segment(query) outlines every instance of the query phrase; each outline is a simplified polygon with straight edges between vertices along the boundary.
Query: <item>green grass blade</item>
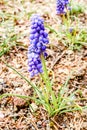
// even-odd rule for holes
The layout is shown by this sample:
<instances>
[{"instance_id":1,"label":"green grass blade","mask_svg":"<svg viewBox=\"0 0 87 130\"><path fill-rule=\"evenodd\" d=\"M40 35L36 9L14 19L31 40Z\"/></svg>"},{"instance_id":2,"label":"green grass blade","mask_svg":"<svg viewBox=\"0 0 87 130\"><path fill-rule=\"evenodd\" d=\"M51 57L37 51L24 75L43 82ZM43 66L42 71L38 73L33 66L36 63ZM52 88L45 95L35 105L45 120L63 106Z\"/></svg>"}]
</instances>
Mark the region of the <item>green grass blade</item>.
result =
<instances>
[{"instance_id":1,"label":"green grass blade","mask_svg":"<svg viewBox=\"0 0 87 130\"><path fill-rule=\"evenodd\" d=\"M14 71L23 79L35 90L40 99L44 99L44 97L37 86L29 81L29 80L16 70L16 69L9 65L5 62L3 61L6 65L6 66L10 68Z\"/></svg>"}]
</instances>

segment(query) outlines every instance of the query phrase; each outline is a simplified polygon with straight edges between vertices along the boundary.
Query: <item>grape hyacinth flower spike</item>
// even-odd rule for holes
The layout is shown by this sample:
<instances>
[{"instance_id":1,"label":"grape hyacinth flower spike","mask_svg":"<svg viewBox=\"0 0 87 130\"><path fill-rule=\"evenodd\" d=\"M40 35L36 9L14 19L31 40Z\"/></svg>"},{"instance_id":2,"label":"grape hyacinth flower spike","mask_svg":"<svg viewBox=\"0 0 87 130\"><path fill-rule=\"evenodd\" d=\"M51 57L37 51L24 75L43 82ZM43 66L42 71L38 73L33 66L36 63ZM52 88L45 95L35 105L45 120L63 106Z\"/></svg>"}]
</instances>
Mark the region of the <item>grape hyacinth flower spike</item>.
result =
<instances>
[{"instance_id":1,"label":"grape hyacinth flower spike","mask_svg":"<svg viewBox=\"0 0 87 130\"><path fill-rule=\"evenodd\" d=\"M28 63L29 69L28 69L30 73L31 77L34 77L32 76L39 74L37 73L41 73L43 72L41 60L41 55L45 56L47 55L46 50L46 46L49 42L48 38L48 34L45 30L43 17L42 19L38 14L34 14L31 18L31 22L30 33L30 39L29 37L30 41L30 45L28 49Z\"/></svg>"},{"instance_id":2,"label":"grape hyacinth flower spike","mask_svg":"<svg viewBox=\"0 0 87 130\"><path fill-rule=\"evenodd\" d=\"M57 0L56 5L56 10L57 14L65 14L66 13L65 8L66 10L68 3L69 5L69 0Z\"/></svg>"}]
</instances>

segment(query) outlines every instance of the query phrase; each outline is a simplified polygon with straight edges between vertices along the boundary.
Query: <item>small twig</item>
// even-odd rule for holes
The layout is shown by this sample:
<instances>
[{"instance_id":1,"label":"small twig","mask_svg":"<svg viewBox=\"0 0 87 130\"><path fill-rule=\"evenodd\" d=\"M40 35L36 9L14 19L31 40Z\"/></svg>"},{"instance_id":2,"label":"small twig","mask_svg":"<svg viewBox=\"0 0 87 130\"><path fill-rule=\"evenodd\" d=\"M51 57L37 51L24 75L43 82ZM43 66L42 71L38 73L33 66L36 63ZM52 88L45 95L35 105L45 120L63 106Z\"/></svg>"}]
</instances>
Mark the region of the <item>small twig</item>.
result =
<instances>
[{"instance_id":1,"label":"small twig","mask_svg":"<svg viewBox=\"0 0 87 130\"><path fill-rule=\"evenodd\" d=\"M66 51L67 50L63 51L61 55L58 56L58 54L55 59L56 59L53 63L52 67L50 68L53 69L53 68L58 61L63 57L66 52Z\"/></svg>"},{"instance_id":2,"label":"small twig","mask_svg":"<svg viewBox=\"0 0 87 130\"><path fill-rule=\"evenodd\" d=\"M31 120L30 121L32 125L33 125L36 130L39 130L36 124Z\"/></svg>"},{"instance_id":3,"label":"small twig","mask_svg":"<svg viewBox=\"0 0 87 130\"><path fill-rule=\"evenodd\" d=\"M56 129L54 130L58 130L58 129L56 125L52 126Z\"/></svg>"},{"instance_id":4,"label":"small twig","mask_svg":"<svg viewBox=\"0 0 87 130\"><path fill-rule=\"evenodd\" d=\"M56 125L57 130L59 129L57 128L62 128L63 130L63 127L58 124L53 118L51 118L52 122Z\"/></svg>"}]
</instances>

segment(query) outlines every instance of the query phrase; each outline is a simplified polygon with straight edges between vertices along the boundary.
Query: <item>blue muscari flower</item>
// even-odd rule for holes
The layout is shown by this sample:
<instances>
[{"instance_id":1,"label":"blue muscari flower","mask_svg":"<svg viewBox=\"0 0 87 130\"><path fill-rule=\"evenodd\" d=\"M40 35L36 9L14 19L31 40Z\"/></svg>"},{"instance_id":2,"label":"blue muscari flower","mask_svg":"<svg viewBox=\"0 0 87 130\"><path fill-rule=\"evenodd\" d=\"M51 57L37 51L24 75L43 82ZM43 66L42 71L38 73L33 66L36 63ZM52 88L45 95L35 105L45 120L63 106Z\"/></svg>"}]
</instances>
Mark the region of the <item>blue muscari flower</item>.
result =
<instances>
[{"instance_id":1,"label":"blue muscari flower","mask_svg":"<svg viewBox=\"0 0 87 130\"><path fill-rule=\"evenodd\" d=\"M41 54L43 54L43 56L47 56L46 50L46 46L49 42L48 38L48 34L45 30L44 24L44 20L38 15L36 14L32 16L31 19L30 35L29 40L30 38L30 45L28 49L28 63L29 69L28 69L30 73L31 77L34 77L32 76L39 74L37 73L41 73L43 72L41 60Z\"/></svg>"},{"instance_id":2,"label":"blue muscari flower","mask_svg":"<svg viewBox=\"0 0 87 130\"><path fill-rule=\"evenodd\" d=\"M33 15L31 18L31 24L30 37L30 44L35 43L33 44L38 44L36 43L41 42L45 44L48 44L49 42L47 36L48 38L48 35L45 31L44 24L44 20L38 15Z\"/></svg>"},{"instance_id":3,"label":"blue muscari flower","mask_svg":"<svg viewBox=\"0 0 87 130\"><path fill-rule=\"evenodd\" d=\"M57 4L56 8L57 14L64 14L65 13L65 9L69 3L69 0L57 0L56 6Z\"/></svg>"},{"instance_id":4,"label":"blue muscari flower","mask_svg":"<svg viewBox=\"0 0 87 130\"><path fill-rule=\"evenodd\" d=\"M69 0L63 0L63 1L65 5L69 4Z\"/></svg>"}]
</instances>

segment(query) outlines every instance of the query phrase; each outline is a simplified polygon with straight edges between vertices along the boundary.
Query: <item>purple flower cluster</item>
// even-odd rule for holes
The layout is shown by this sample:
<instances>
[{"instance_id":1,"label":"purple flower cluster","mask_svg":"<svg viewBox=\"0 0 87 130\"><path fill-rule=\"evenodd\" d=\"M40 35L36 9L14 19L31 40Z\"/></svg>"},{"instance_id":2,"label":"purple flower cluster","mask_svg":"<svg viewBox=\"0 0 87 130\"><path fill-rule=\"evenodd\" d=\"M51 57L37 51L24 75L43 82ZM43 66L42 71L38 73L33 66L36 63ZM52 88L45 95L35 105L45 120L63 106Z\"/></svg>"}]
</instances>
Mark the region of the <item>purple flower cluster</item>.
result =
<instances>
[{"instance_id":1,"label":"purple flower cluster","mask_svg":"<svg viewBox=\"0 0 87 130\"><path fill-rule=\"evenodd\" d=\"M30 37L30 45L28 51L28 63L29 69L28 69L30 73L31 77L32 77L37 74L40 73L42 73L43 72L41 60L41 55L45 56L47 55L45 51L46 51L46 44L50 43L49 42L48 38L48 34L45 30L44 25L44 21L39 15L35 14L31 17L31 22Z\"/></svg>"},{"instance_id":2,"label":"purple flower cluster","mask_svg":"<svg viewBox=\"0 0 87 130\"><path fill-rule=\"evenodd\" d=\"M65 8L67 8L68 3L69 5L69 0L57 0L57 5L56 3L57 7L56 8L57 14L64 14L65 12Z\"/></svg>"}]
</instances>

